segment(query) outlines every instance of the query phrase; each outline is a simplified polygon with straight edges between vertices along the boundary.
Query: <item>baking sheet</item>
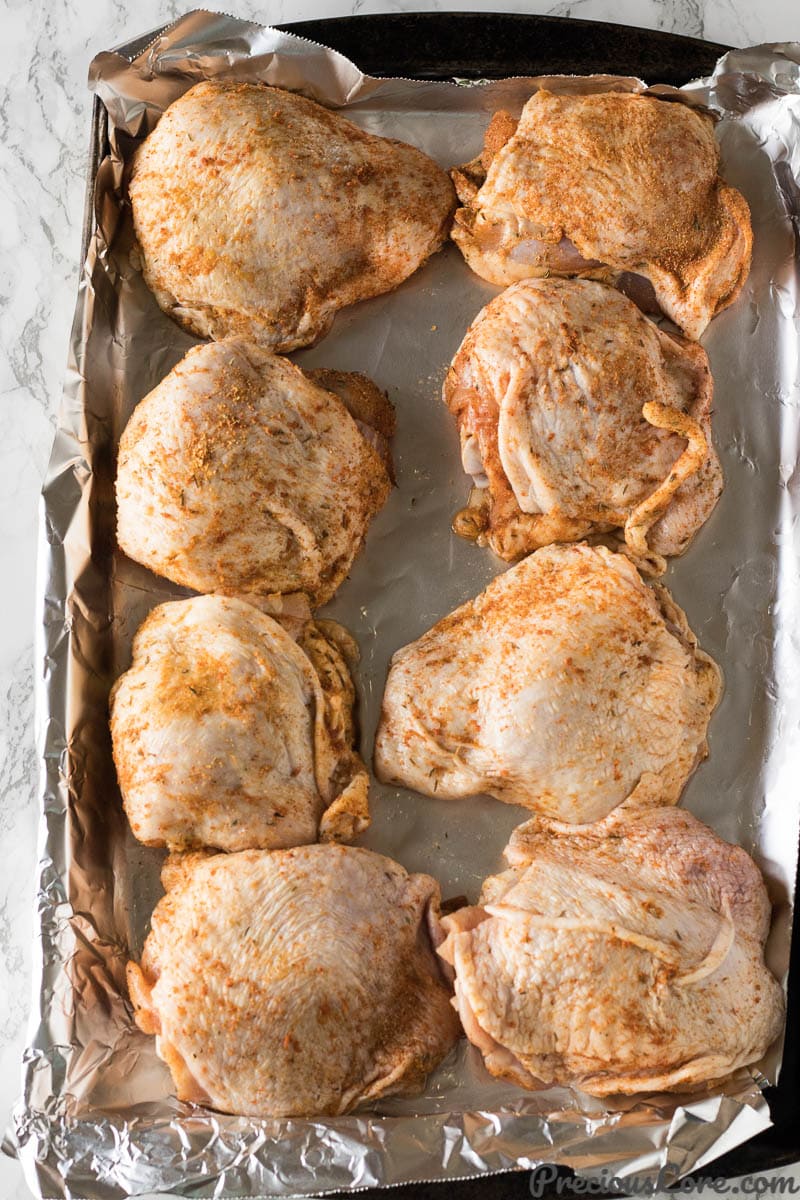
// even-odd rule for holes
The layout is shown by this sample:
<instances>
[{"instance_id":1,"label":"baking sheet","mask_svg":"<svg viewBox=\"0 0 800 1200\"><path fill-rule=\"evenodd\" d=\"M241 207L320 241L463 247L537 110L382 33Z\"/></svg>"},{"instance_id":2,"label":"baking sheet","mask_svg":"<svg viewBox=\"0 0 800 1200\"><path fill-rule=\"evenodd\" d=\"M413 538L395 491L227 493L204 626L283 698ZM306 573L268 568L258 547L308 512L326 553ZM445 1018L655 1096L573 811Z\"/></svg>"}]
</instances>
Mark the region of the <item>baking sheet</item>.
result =
<instances>
[{"instance_id":1,"label":"baking sheet","mask_svg":"<svg viewBox=\"0 0 800 1200\"><path fill-rule=\"evenodd\" d=\"M668 1183L765 1128L770 1120L758 1086L777 1075L779 1049L755 1073L741 1072L720 1094L629 1099L616 1108L561 1088L532 1094L488 1078L475 1051L462 1042L417 1098L386 1100L367 1113L331 1120L256 1120L207 1113L171 1100L169 1074L133 1021L124 994L124 963L140 948L159 889L160 853L137 845L126 828L111 764L106 707L109 684L128 665L131 636L151 606L184 593L114 552L113 451L131 410L195 342L159 311L139 274L128 211L120 201L131 151L170 101L197 80L222 72L290 87L334 106L371 131L414 142L447 167L477 153L490 111L519 109L540 80L507 80L474 87L366 78L342 56L287 34L212 13L185 16L133 63L105 53L92 64L92 83L108 108L111 155L100 164L95 187L96 227L82 278L62 414L44 493L42 521L39 736L44 768L38 904L42 956L15 1135L29 1184L37 1195L109 1198L158 1191L197 1197L283 1195L467 1176L549 1161L635 1180ZM768 960L781 979L786 975L800 817L797 800L800 616L798 581L799 314L794 224L800 212L800 47L784 46L732 52L709 80L685 88L686 97L717 110L725 173L752 204L756 248L752 273L738 304L717 318L703 339L716 381L715 437L727 479L723 499L687 555L665 577L703 646L724 668L727 690L710 728L711 755L689 784L683 803L722 834L756 854L777 907ZM292 356L299 364L363 371L387 390L398 411L397 488L374 524L347 583L326 610L353 631L362 650L358 679L364 756L368 761L390 654L482 587L504 564L450 534L450 520L468 496L455 427L439 398L444 372L471 319L498 290L474 276L450 246L395 292L344 311L319 346ZM524 811L489 800L446 802L375 784L372 791L373 826L361 842L439 879L444 895L476 894ZM557 89L639 88L635 79L550 79Z\"/></svg>"}]
</instances>

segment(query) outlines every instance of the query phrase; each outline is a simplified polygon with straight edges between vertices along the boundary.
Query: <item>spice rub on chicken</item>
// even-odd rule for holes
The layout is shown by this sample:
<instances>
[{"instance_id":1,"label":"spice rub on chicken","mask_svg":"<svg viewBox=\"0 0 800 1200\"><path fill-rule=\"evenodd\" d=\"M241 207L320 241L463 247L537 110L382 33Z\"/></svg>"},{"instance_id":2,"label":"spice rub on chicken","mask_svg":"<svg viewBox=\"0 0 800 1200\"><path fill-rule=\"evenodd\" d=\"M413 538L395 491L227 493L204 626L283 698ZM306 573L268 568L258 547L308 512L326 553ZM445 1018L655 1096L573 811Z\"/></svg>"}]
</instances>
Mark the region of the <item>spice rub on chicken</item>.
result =
<instances>
[{"instance_id":1,"label":"spice rub on chicken","mask_svg":"<svg viewBox=\"0 0 800 1200\"><path fill-rule=\"evenodd\" d=\"M712 380L706 353L698 344L662 331L622 294L604 284L586 279L531 279L512 285L487 305L474 320L457 353L444 383L444 400L458 421L464 469L475 481L469 505L454 521L455 532L487 545L502 558L513 561L543 545L621 529L629 552L639 566L659 575L665 568L664 557L682 553L712 510L722 489L722 473L711 437Z\"/></svg>"},{"instance_id":2,"label":"spice rub on chicken","mask_svg":"<svg viewBox=\"0 0 800 1200\"><path fill-rule=\"evenodd\" d=\"M286 359L236 338L194 347L134 411L120 441L117 482L118 544L130 557L172 581L202 592L266 594L304 592L315 606L328 601L345 578L363 542L369 524L391 491L389 441L395 418L387 398L366 377L339 372L304 372Z\"/></svg>"},{"instance_id":3,"label":"spice rub on chicken","mask_svg":"<svg viewBox=\"0 0 800 1200\"><path fill-rule=\"evenodd\" d=\"M392 657L374 749L377 778L447 799L485 794L573 824L598 820L629 798L674 804L697 763L706 755L706 730L721 689L720 671L698 647L684 615L663 587L646 585L627 556L581 544L543 548L492 581L480 595L460 607Z\"/></svg>"},{"instance_id":4,"label":"spice rub on chicken","mask_svg":"<svg viewBox=\"0 0 800 1200\"><path fill-rule=\"evenodd\" d=\"M452 173L462 207L457 210L452 235L470 267L481 277L504 286L523 279L551 275L580 275L613 281L630 274L648 279L659 307L690 337L698 338L714 316L735 300L749 272L752 238L749 209L744 197L719 176L719 153L711 117L684 104L635 93L557 95L543 89L531 96L517 122L506 112L497 113L487 131L483 154Z\"/></svg>"},{"instance_id":5,"label":"spice rub on chicken","mask_svg":"<svg viewBox=\"0 0 800 1200\"><path fill-rule=\"evenodd\" d=\"M128 980L139 1028L157 1037L157 1050L172 1072L178 1099L207 1105L225 1113L270 1117L338 1115L383 1096L416 1092L449 1050L461 1031L434 948L440 939L438 885L428 876L408 873L394 861L364 849L319 845L272 852L250 851L168 864L164 877L167 894L155 908L140 964L129 963Z\"/></svg>"},{"instance_id":6,"label":"spice rub on chicken","mask_svg":"<svg viewBox=\"0 0 800 1200\"><path fill-rule=\"evenodd\" d=\"M292 846L322 839L349 840L369 826L368 773L354 749L354 689L349 667L357 652L348 634L332 622L298 621L297 641L277 621L243 600L212 595L162 604L152 611L134 638L132 664L111 690L111 724L114 758L124 804L134 835L145 844L180 849L211 847L229 851Z\"/></svg>"},{"instance_id":7,"label":"spice rub on chicken","mask_svg":"<svg viewBox=\"0 0 800 1200\"><path fill-rule=\"evenodd\" d=\"M216 79L196 84L170 105L134 157L129 193L145 279L161 307L190 332L209 339L241 334L274 350L287 351L311 344L325 333L340 308L396 288L439 248L447 236L456 198L448 175L417 147L369 134L342 116L302 96L262 84Z\"/></svg>"},{"instance_id":8,"label":"spice rub on chicken","mask_svg":"<svg viewBox=\"0 0 800 1200\"><path fill-rule=\"evenodd\" d=\"M485 881L478 905L454 913L442 921L449 934L439 952L455 969L456 1004L468 1038L480 1049L489 1073L527 1088L572 1085L595 1096L687 1089L721 1078L760 1059L783 1028L784 993L764 962L764 946L770 924L770 905L759 870L743 849L727 844L688 812L671 808L638 809L626 805L595 825L571 827L536 818L516 829L506 851L508 870Z\"/></svg>"}]
</instances>

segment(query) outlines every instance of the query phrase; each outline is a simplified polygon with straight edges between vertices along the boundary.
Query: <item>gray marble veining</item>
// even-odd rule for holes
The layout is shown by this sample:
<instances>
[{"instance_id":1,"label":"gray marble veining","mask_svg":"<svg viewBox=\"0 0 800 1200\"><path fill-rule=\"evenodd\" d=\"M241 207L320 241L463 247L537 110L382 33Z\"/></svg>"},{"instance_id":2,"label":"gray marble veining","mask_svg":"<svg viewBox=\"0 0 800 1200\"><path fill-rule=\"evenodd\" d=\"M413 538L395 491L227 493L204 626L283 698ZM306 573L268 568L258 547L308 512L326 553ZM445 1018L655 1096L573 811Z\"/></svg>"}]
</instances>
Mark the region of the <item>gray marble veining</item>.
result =
<instances>
[{"instance_id":1,"label":"gray marble veining","mask_svg":"<svg viewBox=\"0 0 800 1200\"><path fill-rule=\"evenodd\" d=\"M0 1126L4 1126L18 1089L18 1068L29 995L32 877L35 848L37 770L32 705L35 550L38 495L49 452L64 366L76 285L91 103L85 84L87 67L94 53L173 19L192 5L168 0L0 0L0 29L5 74L0 83L0 428L0 577L4 582L0 642L0 841L5 851L0 887ZM575 0L514 2L510 0L348 0L273 0L270 4L227 0L219 6L232 13L269 23L351 14L432 10L533 12L645 26L736 45L800 39L800 8L796 0L765 0L756 7L750 0ZM16 1163L0 1156L0 1198L22 1200L28 1195Z\"/></svg>"}]
</instances>

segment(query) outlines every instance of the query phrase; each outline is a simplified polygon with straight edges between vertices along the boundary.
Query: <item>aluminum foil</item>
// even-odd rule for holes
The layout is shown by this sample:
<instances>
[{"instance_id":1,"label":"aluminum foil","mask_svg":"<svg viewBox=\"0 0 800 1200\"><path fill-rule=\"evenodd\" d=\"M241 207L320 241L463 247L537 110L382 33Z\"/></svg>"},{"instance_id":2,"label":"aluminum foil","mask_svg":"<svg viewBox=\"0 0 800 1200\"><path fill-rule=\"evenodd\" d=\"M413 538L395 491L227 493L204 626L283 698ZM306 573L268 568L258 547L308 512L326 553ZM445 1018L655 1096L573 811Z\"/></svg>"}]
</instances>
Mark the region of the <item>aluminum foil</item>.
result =
<instances>
[{"instance_id":1,"label":"aluminum foil","mask_svg":"<svg viewBox=\"0 0 800 1200\"><path fill-rule=\"evenodd\" d=\"M223 73L285 86L337 107L365 128L416 143L445 166L468 160L479 149L488 114L500 106L517 112L542 79L514 79L471 86L366 77L338 53L278 31L207 12L184 17L132 62L113 52L99 55L90 78L108 113L108 139L92 184L93 218L78 298L63 405L44 491L41 520L38 733L42 775L37 907L39 951L30 1039L11 1139L36 1196L110 1198L158 1191L193 1197L281 1196L472 1176L552 1162L631 1180L670 1183L769 1126L760 1088L778 1072L780 1052L711 1093L630 1099L615 1107L563 1089L532 1094L489 1078L474 1050L463 1041L415 1099L386 1100L370 1111L339 1119L270 1121L220 1115L177 1103L151 1040L134 1028L124 986L124 964L141 946L159 889L160 853L138 846L127 830L114 777L107 725L107 690L128 661L131 635L152 605L182 593L114 551L114 447L131 410L193 344L157 307L139 273L124 196L125 169L135 145L173 99L196 80ZM667 580L703 645L724 667L727 688L710 733L711 754L685 792L684 803L722 835L755 853L777 905L768 961L786 980L798 842L800 589L798 540L800 407L796 234L800 208L800 47L783 45L732 52L681 95L718 113L725 176L746 194L753 212L756 257L744 294L703 337L716 381L715 435L727 478L723 500L687 555L670 568ZM398 485L335 602L325 611L351 628L362 648L359 678L363 752L368 760L390 654L482 587L504 564L450 534L450 519L468 496L455 427L439 399L443 374L472 317L498 290L473 275L450 246L394 293L346 310L320 345L296 355L297 362L366 372L388 391L398 410ZM450 804L375 784L372 795L373 825L363 843L440 879L444 895L475 895L524 812L488 799ZM555 90L640 89L635 79L561 77L546 81Z\"/></svg>"}]
</instances>

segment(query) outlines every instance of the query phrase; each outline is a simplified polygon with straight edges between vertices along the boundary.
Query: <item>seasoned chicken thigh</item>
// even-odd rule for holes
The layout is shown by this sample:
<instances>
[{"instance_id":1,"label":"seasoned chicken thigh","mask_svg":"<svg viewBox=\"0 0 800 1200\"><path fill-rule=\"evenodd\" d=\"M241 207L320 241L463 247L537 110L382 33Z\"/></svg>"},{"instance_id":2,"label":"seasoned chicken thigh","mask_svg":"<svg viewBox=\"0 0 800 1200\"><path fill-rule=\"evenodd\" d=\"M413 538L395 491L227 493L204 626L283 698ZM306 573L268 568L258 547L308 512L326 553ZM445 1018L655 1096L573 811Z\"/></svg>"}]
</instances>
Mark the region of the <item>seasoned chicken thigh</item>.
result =
<instances>
[{"instance_id":1,"label":"seasoned chicken thigh","mask_svg":"<svg viewBox=\"0 0 800 1200\"><path fill-rule=\"evenodd\" d=\"M748 274L752 242L749 208L742 195L719 177L719 153L711 117L684 104L633 93L555 95L542 88L526 103L518 123L506 113L498 113L488 128L482 156L452 173L463 207L457 211L452 235L474 272L502 286L523 279L553 274L615 279L629 272L649 280L659 307L689 336L697 339L713 316L735 300Z\"/></svg>"},{"instance_id":2,"label":"seasoned chicken thigh","mask_svg":"<svg viewBox=\"0 0 800 1200\"><path fill-rule=\"evenodd\" d=\"M390 491L387 436L393 429L393 412L385 396L365 377L328 372L321 383L283 358L236 339L196 346L136 408L120 440L117 483L118 544L132 558L173 581L203 592L271 594L304 591L316 605L329 599L346 576L364 538L369 522L383 505ZM354 420L346 406L351 393L359 400Z\"/></svg>"},{"instance_id":3,"label":"seasoned chicken thigh","mask_svg":"<svg viewBox=\"0 0 800 1200\"><path fill-rule=\"evenodd\" d=\"M713 387L707 356L699 345L661 331L622 294L599 282L553 278L531 280L512 285L478 314L453 361L444 386L444 400L458 420L464 468L476 481L469 507L455 519L455 531L489 546L508 561L554 541L569 541L622 526L628 549L639 565L661 574L665 565L662 555L680 554L713 508L722 488L721 469L711 440L710 417Z\"/></svg>"},{"instance_id":4,"label":"seasoned chicken thigh","mask_svg":"<svg viewBox=\"0 0 800 1200\"><path fill-rule=\"evenodd\" d=\"M764 963L764 946L770 922L770 905L758 868L743 849L727 844L689 813L676 809L627 810L627 805L596 825L576 828L535 819L516 829L506 852L509 869L485 882L479 906L458 911L443 922L449 933L439 952L456 970L456 1004L468 1037L481 1050L489 1072L527 1088L570 1084L597 1096L688 1088L717 1079L760 1059L783 1027L783 991Z\"/></svg>"},{"instance_id":5,"label":"seasoned chicken thigh","mask_svg":"<svg viewBox=\"0 0 800 1200\"><path fill-rule=\"evenodd\" d=\"M205 596L163 604L152 611L134 638L132 667L116 682L111 695L111 726L115 764L125 807L135 836L143 843L179 849L208 846L230 851L254 847L286 847L333 837L348 840L368 826L368 775L354 748L353 704L356 696L345 656L356 653L347 634L332 622L304 624L296 642L277 622L244 600Z\"/></svg>"},{"instance_id":6,"label":"seasoned chicken thigh","mask_svg":"<svg viewBox=\"0 0 800 1200\"><path fill-rule=\"evenodd\" d=\"M439 886L427 875L410 875L394 861L366 850L327 845L269 852L250 851L190 861L166 872L167 895L156 907L140 964L128 965L129 986L141 1030L157 1035L157 1051L171 1069L178 1097L226 1112L255 1116L316 1116L340 1114L384 1095L416 1091L454 1043L460 1029L433 949L439 939Z\"/></svg>"},{"instance_id":7,"label":"seasoned chicken thigh","mask_svg":"<svg viewBox=\"0 0 800 1200\"><path fill-rule=\"evenodd\" d=\"M706 755L706 728L720 692L720 670L698 647L682 613L663 588L648 588L626 556L582 544L544 548L491 582L482 594L451 613L415 642L398 651L392 659L376 741L375 770L381 780L406 786L428 795L456 798L483 793L574 824L598 820L629 797L674 804L696 763Z\"/></svg>"},{"instance_id":8,"label":"seasoned chicken thigh","mask_svg":"<svg viewBox=\"0 0 800 1200\"><path fill-rule=\"evenodd\" d=\"M416 147L368 134L345 118L300 95L259 84L217 79L198 83L173 102L135 155L129 189L135 231L142 254L145 279L162 308L193 334L216 339L233 334L244 335L272 349L285 351L311 344L327 331L336 312L346 305L392 290L414 272L444 242L456 198L448 175Z\"/></svg>"}]
</instances>

